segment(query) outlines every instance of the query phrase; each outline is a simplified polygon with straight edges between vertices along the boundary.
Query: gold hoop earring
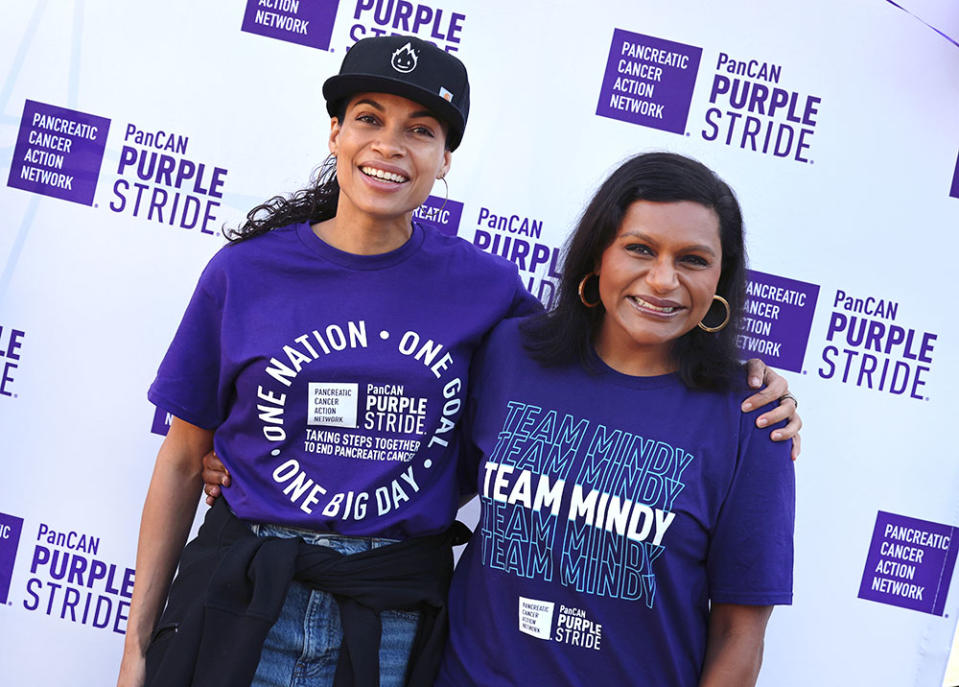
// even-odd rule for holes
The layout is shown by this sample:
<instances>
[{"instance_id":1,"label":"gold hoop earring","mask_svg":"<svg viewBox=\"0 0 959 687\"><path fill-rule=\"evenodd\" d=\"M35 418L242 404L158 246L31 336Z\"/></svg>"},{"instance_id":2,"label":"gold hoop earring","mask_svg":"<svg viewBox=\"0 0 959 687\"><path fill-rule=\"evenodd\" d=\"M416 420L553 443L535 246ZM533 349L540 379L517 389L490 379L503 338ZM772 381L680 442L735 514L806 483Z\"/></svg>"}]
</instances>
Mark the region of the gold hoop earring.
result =
<instances>
[{"instance_id":1,"label":"gold hoop earring","mask_svg":"<svg viewBox=\"0 0 959 687\"><path fill-rule=\"evenodd\" d=\"M712 300L722 303L726 311L724 320L717 326L713 327L705 325L702 320L698 323L698 327L707 332L712 333L717 332L725 328L729 321L731 316L731 310L728 301L720 295L715 294Z\"/></svg>"},{"instance_id":2,"label":"gold hoop earring","mask_svg":"<svg viewBox=\"0 0 959 687\"><path fill-rule=\"evenodd\" d=\"M444 197L443 202L440 208L432 208L425 206L421 206L422 213L421 218L427 221L439 221L439 217L445 208L448 200L449 192L448 184L444 176L437 178L444 183L445 194Z\"/></svg>"},{"instance_id":3,"label":"gold hoop earring","mask_svg":"<svg viewBox=\"0 0 959 687\"><path fill-rule=\"evenodd\" d=\"M601 302L601 298L594 302L590 302L586 299L585 292L586 284L589 278L593 276L599 276L594 272L590 272L584 276L582 280L579 282L578 291L579 298L585 307L590 308L597 307Z\"/></svg>"}]
</instances>

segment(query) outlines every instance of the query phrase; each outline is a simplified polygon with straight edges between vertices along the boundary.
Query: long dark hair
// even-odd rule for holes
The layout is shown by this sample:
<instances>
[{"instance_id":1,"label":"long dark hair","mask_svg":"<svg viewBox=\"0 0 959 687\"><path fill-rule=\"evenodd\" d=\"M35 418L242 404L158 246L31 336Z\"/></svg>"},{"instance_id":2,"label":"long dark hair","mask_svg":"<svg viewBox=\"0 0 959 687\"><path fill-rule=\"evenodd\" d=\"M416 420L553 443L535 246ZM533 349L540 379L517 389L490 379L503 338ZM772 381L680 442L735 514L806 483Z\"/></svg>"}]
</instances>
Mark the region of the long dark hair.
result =
<instances>
[{"instance_id":1,"label":"long dark hair","mask_svg":"<svg viewBox=\"0 0 959 687\"><path fill-rule=\"evenodd\" d=\"M254 238L277 228L296 223L307 222L311 224L330 219L336 215L337 206L340 189L336 176L336 158L329 156L313 173L310 186L297 191L288 197L279 195L273 197L249 211L246 216L246 221L237 229L226 229L224 234L228 240L234 243Z\"/></svg>"},{"instance_id":2,"label":"long dark hair","mask_svg":"<svg viewBox=\"0 0 959 687\"><path fill-rule=\"evenodd\" d=\"M739 204L729 186L707 167L692 159L672 153L647 153L632 158L619 167L601 186L585 210L574 233L566 244L564 263L557 302L552 310L524 322L522 328L525 346L533 358L547 365L558 365L578 360L589 367L591 341L605 315L603 305L588 309L581 301L578 292L579 282L599 264L602 254L615 238L628 208L635 201L669 202L692 201L714 210L719 218L722 258L717 293L729 302L731 317L726 327L717 333L708 333L696 327L675 341L672 352L682 381L691 388L716 389L728 388L732 380L740 377L736 337L745 299L746 257ZM707 315L707 324L719 324L725 314L721 304L715 303ZM596 299L595 289L588 299Z\"/></svg>"},{"instance_id":3,"label":"long dark hair","mask_svg":"<svg viewBox=\"0 0 959 687\"><path fill-rule=\"evenodd\" d=\"M336 158L331 155L313 173L309 186L289 196L274 196L246 213L246 221L236 229L226 229L223 234L232 244L248 240L287 225L302 222L313 224L336 216L336 204L340 197L340 186L336 179Z\"/></svg>"},{"instance_id":4,"label":"long dark hair","mask_svg":"<svg viewBox=\"0 0 959 687\"><path fill-rule=\"evenodd\" d=\"M235 243L250 239L281 227L296 223L306 222L312 224L330 219L336 215L340 189L336 176L336 158L330 154L319 167L312 173L309 186L294 193L288 197L277 195L256 206L247 213L245 222L238 229L226 229L223 234L229 241ZM334 117L342 124L347 107L347 100L343 99L336 105Z\"/></svg>"}]
</instances>

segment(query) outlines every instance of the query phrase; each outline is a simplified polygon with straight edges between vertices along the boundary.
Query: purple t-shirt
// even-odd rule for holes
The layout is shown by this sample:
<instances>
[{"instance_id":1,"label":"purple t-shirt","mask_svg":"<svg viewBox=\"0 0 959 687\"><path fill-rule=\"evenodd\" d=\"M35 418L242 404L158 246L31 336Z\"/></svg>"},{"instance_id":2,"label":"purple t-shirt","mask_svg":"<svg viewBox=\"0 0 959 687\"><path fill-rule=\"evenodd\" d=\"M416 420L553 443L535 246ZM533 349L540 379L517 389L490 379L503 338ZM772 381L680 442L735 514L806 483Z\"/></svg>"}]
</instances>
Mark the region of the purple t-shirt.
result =
<instances>
[{"instance_id":1,"label":"purple t-shirt","mask_svg":"<svg viewBox=\"0 0 959 687\"><path fill-rule=\"evenodd\" d=\"M454 426L462 413L471 358L482 338L503 318L531 312L539 305L522 285L514 265L482 252L462 240L414 223L410 241L390 253L364 257L339 251L318 238L307 223L289 226L220 250L206 267L148 395L155 405L192 424L215 430L215 449L232 474L232 485L223 494L239 518L353 535L373 535L402 538L440 531L451 523L457 504Z\"/></svg>"},{"instance_id":2,"label":"purple t-shirt","mask_svg":"<svg viewBox=\"0 0 959 687\"><path fill-rule=\"evenodd\" d=\"M498 326L475 366L463 443L474 452L472 479L481 501L481 520L456 570L450 594L451 635L437 685L443 687L471 685L632 685L678 687L697 686L705 654L709 602L754 605L791 603L794 476L788 445L775 443L753 425L757 413L741 414L739 404L748 391L721 393L689 390L676 376L634 377L617 373L594 356L595 373L576 365L548 369L531 360L523 349L516 320Z\"/></svg>"}]
</instances>

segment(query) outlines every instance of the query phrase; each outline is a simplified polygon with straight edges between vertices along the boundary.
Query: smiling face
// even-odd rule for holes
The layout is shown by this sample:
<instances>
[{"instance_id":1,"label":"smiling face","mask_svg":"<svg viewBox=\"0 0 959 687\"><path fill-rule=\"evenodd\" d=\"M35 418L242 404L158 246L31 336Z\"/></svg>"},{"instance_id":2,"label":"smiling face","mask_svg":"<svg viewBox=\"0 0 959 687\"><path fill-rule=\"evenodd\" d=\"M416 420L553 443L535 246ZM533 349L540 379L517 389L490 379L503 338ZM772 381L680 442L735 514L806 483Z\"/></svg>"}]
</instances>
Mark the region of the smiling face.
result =
<instances>
[{"instance_id":1,"label":"smiling face","mask_svg":"<svg viewBox=\"0 0 959 687\"><path fill-rule=\"evenodd\" d=\"M596 352L610 366L624 373L647 376L673 371L676 366L671 356L672 343L698 325L709 309L721 274L722 252L718 217L712 209L691 201L671 202L641 201L630 204L613 242L604 250L596 270L599 275L599 292L605 311L596 340Z\"/></svg>"},{"instance_id":2,"label":"smiling face","mask_svg":"<svg viewBox=\"0 0 959 687\"><path fill-rule=\"evenodd\" d=\"M344 216L356 213L380 220L409 219L409 214L425 201L436 179L446 174L450 164L450 155L445 146L447 128L420 104L402 97L383 93L364 93L351 97L342 120L332 119L329 149L337 158L337 177L341 191L337 215Z\"/></svg>"}]
</instances>

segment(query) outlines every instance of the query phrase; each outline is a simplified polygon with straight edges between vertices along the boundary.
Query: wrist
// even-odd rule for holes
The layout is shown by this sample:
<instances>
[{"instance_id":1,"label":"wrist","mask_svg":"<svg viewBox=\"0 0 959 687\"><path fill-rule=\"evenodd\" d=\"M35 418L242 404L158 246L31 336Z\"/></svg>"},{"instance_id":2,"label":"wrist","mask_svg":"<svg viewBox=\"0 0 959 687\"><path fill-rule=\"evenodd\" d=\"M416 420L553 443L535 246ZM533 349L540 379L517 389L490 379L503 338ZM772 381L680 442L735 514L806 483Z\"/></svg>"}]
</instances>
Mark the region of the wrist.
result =
<instances>
[{"instance_id":1,"label":"wrist","mask_svg":"<svg viewBox=\"0 0 959 687\"><path fill-rule=\"evenodd\" d=\"M152 633L146 633L135 631L128 627L124 642L124 653L139 656L145 656L145 655Z\"/></svg>"}]
</instances>

